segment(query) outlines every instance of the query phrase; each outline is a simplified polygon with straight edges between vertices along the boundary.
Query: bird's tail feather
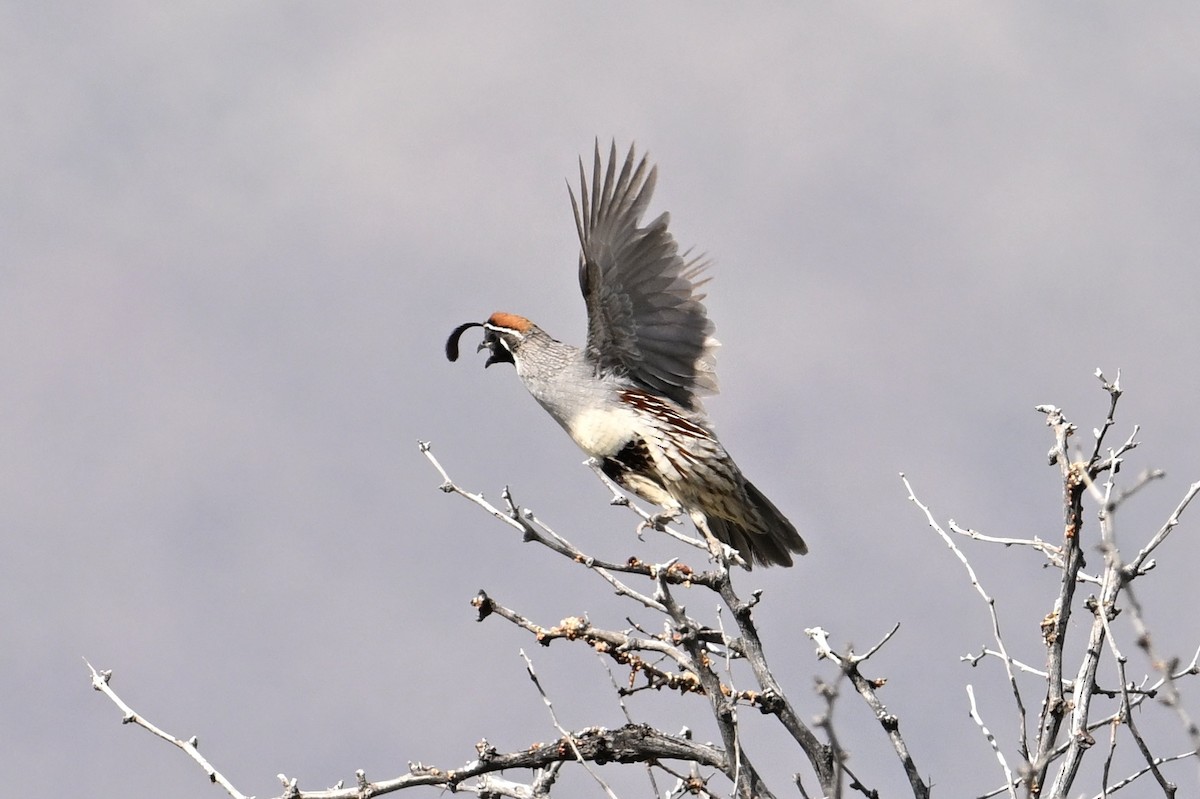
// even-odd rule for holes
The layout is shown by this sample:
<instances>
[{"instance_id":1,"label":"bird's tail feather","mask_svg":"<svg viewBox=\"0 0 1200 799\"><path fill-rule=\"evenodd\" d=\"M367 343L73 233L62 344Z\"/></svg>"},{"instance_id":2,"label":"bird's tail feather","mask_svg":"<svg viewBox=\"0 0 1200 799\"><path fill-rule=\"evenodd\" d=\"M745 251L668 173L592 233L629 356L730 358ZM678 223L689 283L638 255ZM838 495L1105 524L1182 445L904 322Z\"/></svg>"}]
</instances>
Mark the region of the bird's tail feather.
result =
<instances>
[{"instance_id":1,"label":"bird's tail feather","mask_svg":"<svg viewBox=\"0 0 1200 799\"><path fill-rule=\"evenodd\" d=\"M803 555L808 553L808 547L795 528L770 500L751 483L746 480L745 487L747 497L759 516L764 520L766 528L761 530L746 526L730 520L709 515L706 520L710 530L719 540L738 550L749 567L755 563L765 566L791 566L793 562L792 553Z\"/></svg>"}]
</instances>

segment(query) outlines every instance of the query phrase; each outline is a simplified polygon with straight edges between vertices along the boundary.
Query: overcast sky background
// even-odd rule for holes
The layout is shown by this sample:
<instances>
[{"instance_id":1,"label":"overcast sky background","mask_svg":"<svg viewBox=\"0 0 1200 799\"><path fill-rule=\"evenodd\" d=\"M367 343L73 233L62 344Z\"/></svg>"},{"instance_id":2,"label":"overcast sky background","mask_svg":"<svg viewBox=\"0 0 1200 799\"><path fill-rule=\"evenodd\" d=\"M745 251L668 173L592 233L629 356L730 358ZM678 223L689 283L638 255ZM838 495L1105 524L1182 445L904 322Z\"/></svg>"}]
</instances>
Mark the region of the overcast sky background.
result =
<instances>
[{"instance_id":1,"label":"overcast sky background","mask_svg":"<svg viewBox=\"0 0 1200 799\"><path fill-rule=\"evenodd\" d=\"M437 488L439 479L415 448L425 438L461 484L497 499L503 485L571 540L605 558L674 556L676 544L637 538L567 439L504 367L483 371L482 355L447 364L441 348L452 327L502 309L527 315L556 337L582 344L585 326L566 183L596 138L648 149L661 171L651 214L670 209L676 238L715 259L708 307L717 325L722 393L707 405L724 442L750 477L795 521L813 550L796 568L738 575L741 590L766 589L758 614L776 672L807 719L822 711L812 675L832 676L801 631L820 624L838 645L870 646L897 621L901 631L869 665L937 796L972 796L1002 781L993 755L967 714L966 683L1011 759L1017 723L998 661L971 670L957 659L990 639L986 611L960 567L905 496L900 470L937 514L1000 536L1061 536L1058 472L1044 461L1052 439L1034 405L1059 404L1085 433L1103 421L1108 401L1092 371L1123 372L1116 441L1143 425L1126 476L1152 466L1168 473L1121 512L1118 531L1127 546L1142 544L1199 475L1200 6L1060 3L784 4L747 11L739 5L231 3L0 4L0 602L0 760L10 794L208 797L218 792L182 754L120 722L118 710L90 689L82 657L115 672L114 686L136 710L177 735L199 735L203 752L245 793L277 795L279 771L316 790L365 768L370 779L396 776L413 760L454 768L472 758L479 737L510 750L556 735L517 654L530 651L567 727L623 723L601 664L577 645L540 646L497 619L478 625L467 602L479 587L548 626L573 613L620 629L628 612L601 584ZM1013 654L1036 666L1045 662L1037 627L1058 589L1034 552L963 545L998 603ZM1171 538L1140 595L1160 651L1189 659L1200 639L1196 590L1199 508ZM889 796L903 794L901 770L862 703L850 693L837 706L837 722L860 775ZM751 719L757 754L781 796L800 759L767 724ZM630 700L636 718L714 738L702 699L668 715L662 698ZM1159 755L1187 749L1175 717L1157 710L1148 724ZM1172 769L1184 792L1200 793L1194 764ZM1183 683L1186 708L1200 716L1200 683ZM570 796L602 795L587 778L572 777ZM1131 676L1149 669L1127 636ZM697 614L712 605L699 591L685 598ZM640 776L621 795L649 794Z\"/></svg>"}]
</instances>

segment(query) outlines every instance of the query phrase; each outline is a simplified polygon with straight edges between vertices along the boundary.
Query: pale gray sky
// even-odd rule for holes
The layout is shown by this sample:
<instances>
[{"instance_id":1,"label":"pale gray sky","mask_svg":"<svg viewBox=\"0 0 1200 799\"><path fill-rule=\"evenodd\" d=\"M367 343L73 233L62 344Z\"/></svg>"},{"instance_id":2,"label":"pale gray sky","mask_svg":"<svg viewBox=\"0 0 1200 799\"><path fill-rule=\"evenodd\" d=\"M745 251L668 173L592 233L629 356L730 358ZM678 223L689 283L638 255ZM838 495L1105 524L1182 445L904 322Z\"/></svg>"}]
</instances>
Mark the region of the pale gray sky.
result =
<instances>
[{"instance_id":1,"label":"pale gray sky","mask_svg":"<svg viewBox=\"0 0 1200 799\"><path fill-rule=\"evenodd\" d=\"M526 314L561 339L581 343L585 324L574 272L576 245L565 183L596 137L649 150L661 171L653 212L670 209L678 239L715 259L709 306L717 326L722 394L707 404L728 449L801 530L813 550L794 570L756 571L739 585L767 589L760 616L778 674L808 717L820 711L811 675L829 675L800 631L816 624L865 649L899 620L902 630L872 664L919 764L943 796L971 796L1000 782L994 757L968 717L964 685L974 684L991 727L1012 752L1012 703L995 662L969 670L957 657L988 640L987 614L958 565L904 497L901 469L938 514L1001 536L1060 535L1057 471L1044 465L1051 438L1033 405L1058 403L1086 434L1108 407L1092 370L1123 371L1119 437L1143 425L1127 473L1158 466L1169 474L1125 510L1119 532L1139 544L1200 475L1196 312L1200 294L1200 9L1194 4L778 4L768 7L684 4L203 4L0 5L0 515L6 544L0 562L0 761L10 793L215 797L196 766L143 732L120 726L117 710L88 689L82 656L116 672L115 685L134 707L179 735L199 734L204 751L244 792L274 796L280 770L309 787L398 774L408 760L458 766L481 736L507 749L555 736L516 651L530 650L567 726L622 723L599 662L561 643L545 651L500 622L476 624L467 602L479 587L548 624L587 610L595 623L625 626L608 592L436 488L439 480L414 446L425 438L458 480L495 498L503 484L576 543L607 557L669 557L669 542L639 543L564 435L526 395L512 371L445 361L440 348L453 326L500 309ZM1037 623L1050 608L1056 581L1032 553L968 547L1022 659L1042 663ZM1189 658L1200 638L1194 577L1200 546L1194 515L1170 543L1143 595L1160 648ZM903 778L865 707L846 695L838 719L862 776L891 796ZM707 730L700 700L670 716L656 697L631 703L640 719ZM1165 755L1187 747L1176 724L1154 730ZM777 739L776 790L793 752ZM1192 715L1200 714L1200 684L1183 685ZM1184 790L1199 791L1191 766L1177 772ZM585 779L575 795L600 795Z\"/></svg>"}]
</instances>

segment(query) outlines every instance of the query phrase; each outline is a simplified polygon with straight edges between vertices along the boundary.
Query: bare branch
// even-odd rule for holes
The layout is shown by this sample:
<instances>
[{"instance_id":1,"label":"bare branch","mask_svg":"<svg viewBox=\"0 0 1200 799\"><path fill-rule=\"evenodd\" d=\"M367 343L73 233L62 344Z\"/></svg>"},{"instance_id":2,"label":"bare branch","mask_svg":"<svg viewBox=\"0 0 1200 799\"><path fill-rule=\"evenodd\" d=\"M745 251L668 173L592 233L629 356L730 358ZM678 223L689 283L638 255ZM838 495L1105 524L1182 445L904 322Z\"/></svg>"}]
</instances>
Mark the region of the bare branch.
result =
<instances>
[{"instance_id":1,"label":"bare branch","mask_svg":"<svg viewBox=\"0 0 1200 799\"><path fill-rule=\"evenodd\" d=\"M866 678L859 669L859 665L878 650L898 629L898 624L874 647L866 655L856 656L851 652L844 655L837 654L829 645L827 632L819 627L806 629L805 633L814 641L819 657L831 660L849 680L859 694L871 709L888 737L909 781L914 796L918 799L928 799L931 789L922 779L899 729L899 718L890 712L875 691L885 684L887 680Z\"/></svg>"},{"instance_id":2,"label":"bare branch","mask_svg":"<svg viewBox=\"0 0 1200 799\"><path fill-rule=\"evenodd\" d=\"M1095 795L1094 799L1103 799L1132 783L1150 771L1153 766L1149 765L1117 782L1108 786L1103 790ZM1158 767L1168 763L1197 756L1195 751L1188 751L1175 755L1155 758L1153 767Z\"/></svg>"},{"instance_id":3,"label":"bare branch","mask_svg":"<svg viewBox=\"0 0 1200 799\"><path fill-rule=\"evenodd\" d=\"M139 726L182 750L200 766L210 781L221 786L234 799L250 799L239 791L198 752L198 739L194 736L185 741L162 730L134 711L115 693L110 684L112 672L107 670L98 672L85 658L86 663L91 674L91 682L93 689L104 693L123 713L122 723L132 723Z\"/></svg>"},{"instance_id":4,"label":"bare branch","mask_svg":"<svg viewBox=\"0 0 1200 799\"><path fill-rule=\"evenodd\" d=\"M520 655L526 666L527 672L543 701L551 718L553 725L565 741L569 742L570 747L576 759L601 787L607 796L611 799L617 799L616 795L605 781L591 768L583 757L575 741L574 736L561 725L554 710L553 704L538 678L532 662L522 648Z\"/></svg>"},{"instance_id":5,"label":"bare branch","mask_svg":"<svg viewBox=\"0 0 1200 799\"><path fill-rule=\"evenodd\" d=\"M982 732L992 749L1005 775L1005 782L1011 799L1016 799L1016 786L1018 782L1014 779L1013 774L994 736L987 728L978 711L973 688L971 685L967 685L966 690L969 699L970 715Z\"/></svg>"},{"instance_id":6,"label":"bare branch","mask_svg":"<svg viewBox=\"0 0 1200 799\"><path fill-rule=\"evenodd\" d=\"M752 609L760 595L756 593L750 602L742 601L735 593L727 571L717 587L724 602L731 612L741 635L738 643L748 662L762 691L759 702L762 711L774 714L805 753L823 786L827 788L836 785L834 763L830 748L821 743L799 716L768 666L760 636L752 615Z\"/></svg>"},{"instance_id":7,"label":"bare branch","mask_svg":"<svg viewBox=\"0 0 1200 799\"><path fill-rule=\"evenodd\" d=\"M724 746L732 761L726 773L735 783L738 795L747 797L758 796L766 798L773 796L740 746L738 735L735 703L726 695L719 678L712 668L703 638L697 635L697 627L674 597L667 582L659 578L656 596L666 607L676 635L688 653L697 671L698 677L721 735Z\"/></svg>"},{"instance_id":8,"label":"bare branch","mask_svg":"<svg viewBox=\"0 0 1200 799\"><path fill-rule=\"evenodd\" d=\"M1147 763L1149 769L1167 796L1174 797L1176 788L1163 775L1138 728L1131 709L1132 705L1128 688L1126 669L1127 659L1118 647L1110 625L1111 619L1106 608L1098 606L1095 611L1097 617L1104 626L1108 646L1113 656L1117 670L1119 683L1121 687L1121 700L1119 721L1125 724ZM1108 558L1111 570L1115 571L1120 567L1115 547L1113 547Z\"/></svg>"},{"instance_id":9,"label":"bare branch","mask_svg":"<svg viewBox=\"0 0 1200 799\"><path fill-rule=\"evenodd\" d=\"M1043 622L1043 635L1048 651L1048 668L1047 691L1039 719L1036 755L1029 760L1031 785L1044 786L1052 752L1056 746L1059 732L1069 706L1064 694L1063 655L1072 612L1075 588L1085 561L1080 547L1079 538L1083 525L1082 500L1088 464L1072 462L1068 450L1068 441L1077 428L1066 419L1058 407L1043 404L1035 409L1046 415L1046 424L1054 430L1055 442L1049 454L1049 463L1059 465L1063 485L1064 535L1062 549L1063 562L1059 593L1052 610ZM1096 651L1099 647L1090 647L1089 652Z\"/></svg>"},{"instance_id":10,"label":"bare branch","mask_svg":"<svg viewBox=\"0 0 1200 799\"><path fill-rule=\"evenodd\" d=\"M1094 448L1088 462L1097 462L1103 445L1104 438L1115 422L1115 412L1118 401L1123 392L1120 386L1120 372L1118 368L1115 379L1110 383L1104 375L1101 369L1097 368L1093 374L1101 383L1103 388L1110 395L1110 406L1103 427L1093 430L1094 438Z\"/></svg>"},{"instance_id":11,"label":"bare branch","mask_svg":"<svg viewBox=\"0 0 1200 799\"><path fill-rule=\"evenodd\" d=\"M1147 569L1146 561L1155 549L1163 543L1174 528L1178 525L1182 514L1200 490L1200 481L1191 484L1183 498L1163 525L1150 540L1123 569L1128 580Z\"/></svg>"},{"instance_id":12,"label":"bare branch","mask_svg":"<svg viewBox=\"0 0 1200 799\"><path fill-rule=\"evenodd\" d=\"M593 727L566 736L551 744L535 744L527 750L504 754L498 753L483 741L477 748L479 757L458 769L448 770L417 764L410 765L410 773L397 778L370 783L360 770L356 787L310 791L300 790L295 779L279 775L285 790L279 799L357 799L369 795L379 795L417 786L441 786L454 790L467 787L461 784L466 780L508 769L548 769L557 763L579 759L599 764L611 762L632 762L655 763L661 760L683 760L713 767L727 773L731 771L725 755L714 747L663 733L647 725L629 724L615 730ZM234 799L251 799L235 788L198 753L196 738L184 741L163 731L133 711L110 687L111 672L98 672L88 664L95 690L103 692L124 714L123 723L134 723L184 751L198 763L212 782L219 784Z\"/></svg>"},{"instance_id":13,"label":"bare branch","mask_svg":"<svg viewBox=\"0 0 1200 799\"><path fill-rule=\"evenodd\" d=\"M971 583L987 606L992 625L992 632L1000 657L1004 664L1010 687L1016 705L1018 716L1018 751L1023 761L1029 764L1029 755L1026 734L1026 711L1014 671L1014 660L1009 654L1002 635L994 599L985 591L968 559L937 521L928 507L918 500L907 477L902 472L900 476L908 492L908 497L924 514L929 525L944 541L967 571ZM1059 690L1061 691L1061 676Z\"/></svg>"},{"instance_id":14,"label":"bare branch","mask_svg":"<svg viewBox=\"0 0 1200 799\"><path fill-rule=\"evenodd\" d=\"M1152 482L1164 478L1166 473L1159 469L1148 469L1140 473L1132 486L1120 490L1116 496L1108 499L1108 503L1105 509L1110 512L1114 511L1126 501Z\"/></svg>"},{"instance_id":15,"label":"bare branch","mask_svg":"<svg viewBox=\"0 0 1200 799\"><path fill-rule=\"evenodd\" d=\"M511 490L507 487L502 491L507 510L502 512L484 499L483 494L467 491L456 484L433 455L431 442L418 442L419 450L434 466L443 479L440 489L444 492L461 496L522 533L523 540L536 542L572 561L596 572L618 589L618 593L628 595L648 604L644 597L612 577L613 572L640 575L657 579L659 575L672 584L697 584L715 588L719 579L715 572L696 573L688 566L673 560L666 564L649 564L632 557L623 563L603 560L584 553L537 518L531 510L519 507L513 499ZM663 613L663 608L654 607L652 601L647 605ZM694 544L698 543L696 539L683 536Z\"/></svg>"},{"instance_id":16,"label":"bare branch","mask_svg":"<svg viewBox=\"0 0 1200 799\"><path fill-rule=\"evenodd\" d=\"M444 493L453 493L465 498L481 507L494 517L513 527L527 536L535 535L534 531L516 515L512 513L505 513L486 501L482 494L474 494L466 491L454 484L443 467L433 454L430 442L419 441L418 446L420 451L430 462L443 478L443 482L439 487Z\"/></svg>"},{"instance_id":17,"label":"bare branch","mask_svg":"<svg viewBox=\"0 0 1200 799\"><path fill-rule=\"evenodd\" d=\"M683 692L702 692L695 665L689 655L677 647L657 638L643 638L593 626L586 617L578 616L563 619L559 624L549 628L537 624L497 602L485 592L481 591L472 599L472 605L479 610L479 621L494 614L533 634L540 645L547 646L555 639L583 641L598 653L607 655L618 663L631 669L631 680L639 672L644 674L653 689L666 688ZM637 655L637 651L651 651L667 657L674 661L682 673L674 673L660 669Z\"/></svg>"}]
</instances>

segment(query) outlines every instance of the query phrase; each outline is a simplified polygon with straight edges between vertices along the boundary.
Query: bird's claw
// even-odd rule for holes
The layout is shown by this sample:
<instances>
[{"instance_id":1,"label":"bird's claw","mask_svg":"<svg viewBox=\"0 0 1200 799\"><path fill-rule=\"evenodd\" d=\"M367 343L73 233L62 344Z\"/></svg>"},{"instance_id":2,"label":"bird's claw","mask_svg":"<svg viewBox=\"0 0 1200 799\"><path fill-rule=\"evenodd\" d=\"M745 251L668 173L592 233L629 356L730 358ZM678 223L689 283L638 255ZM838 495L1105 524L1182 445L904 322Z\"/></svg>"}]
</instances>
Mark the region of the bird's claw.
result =
<instances>
[{"instance_id":1,"label":"bird's claw","mask_svg":"<svg viewBox=\"0 0 1200 799\"><path fill-rule=\"evenodd\" d=\"M640 526L641 528L654 529L660 531L665 531L667 525L675 522L682 513L678 510L669 510L650 515Z\"/></svg>"},{"instance_id":2,"label":"bird's claw","mask_svg":"<svg viewBox=\"0 0 1200 799\"><path fill-rule=\"evenodd\" d=\"M666 511L646 516L637 526L635 533L640 540L644 540L643 533L648 530L655 530L661 532L666 532L666 525L673 523L677 520L681 512L678 509L673 511Z\"/></svg>"},{"instance_id":3,"label":"bird's claw","mask_svg":"<svg viewBox=\"0 0 1200 799\"><path fill-rule=\"evenodd\" d=\"M749 570L750 566L740 554L738 550L712 537L707 537L710 555L715 562L725 565L726 567L730 564L735 564L745 569Z\"/></svg>"}]
</instances>

